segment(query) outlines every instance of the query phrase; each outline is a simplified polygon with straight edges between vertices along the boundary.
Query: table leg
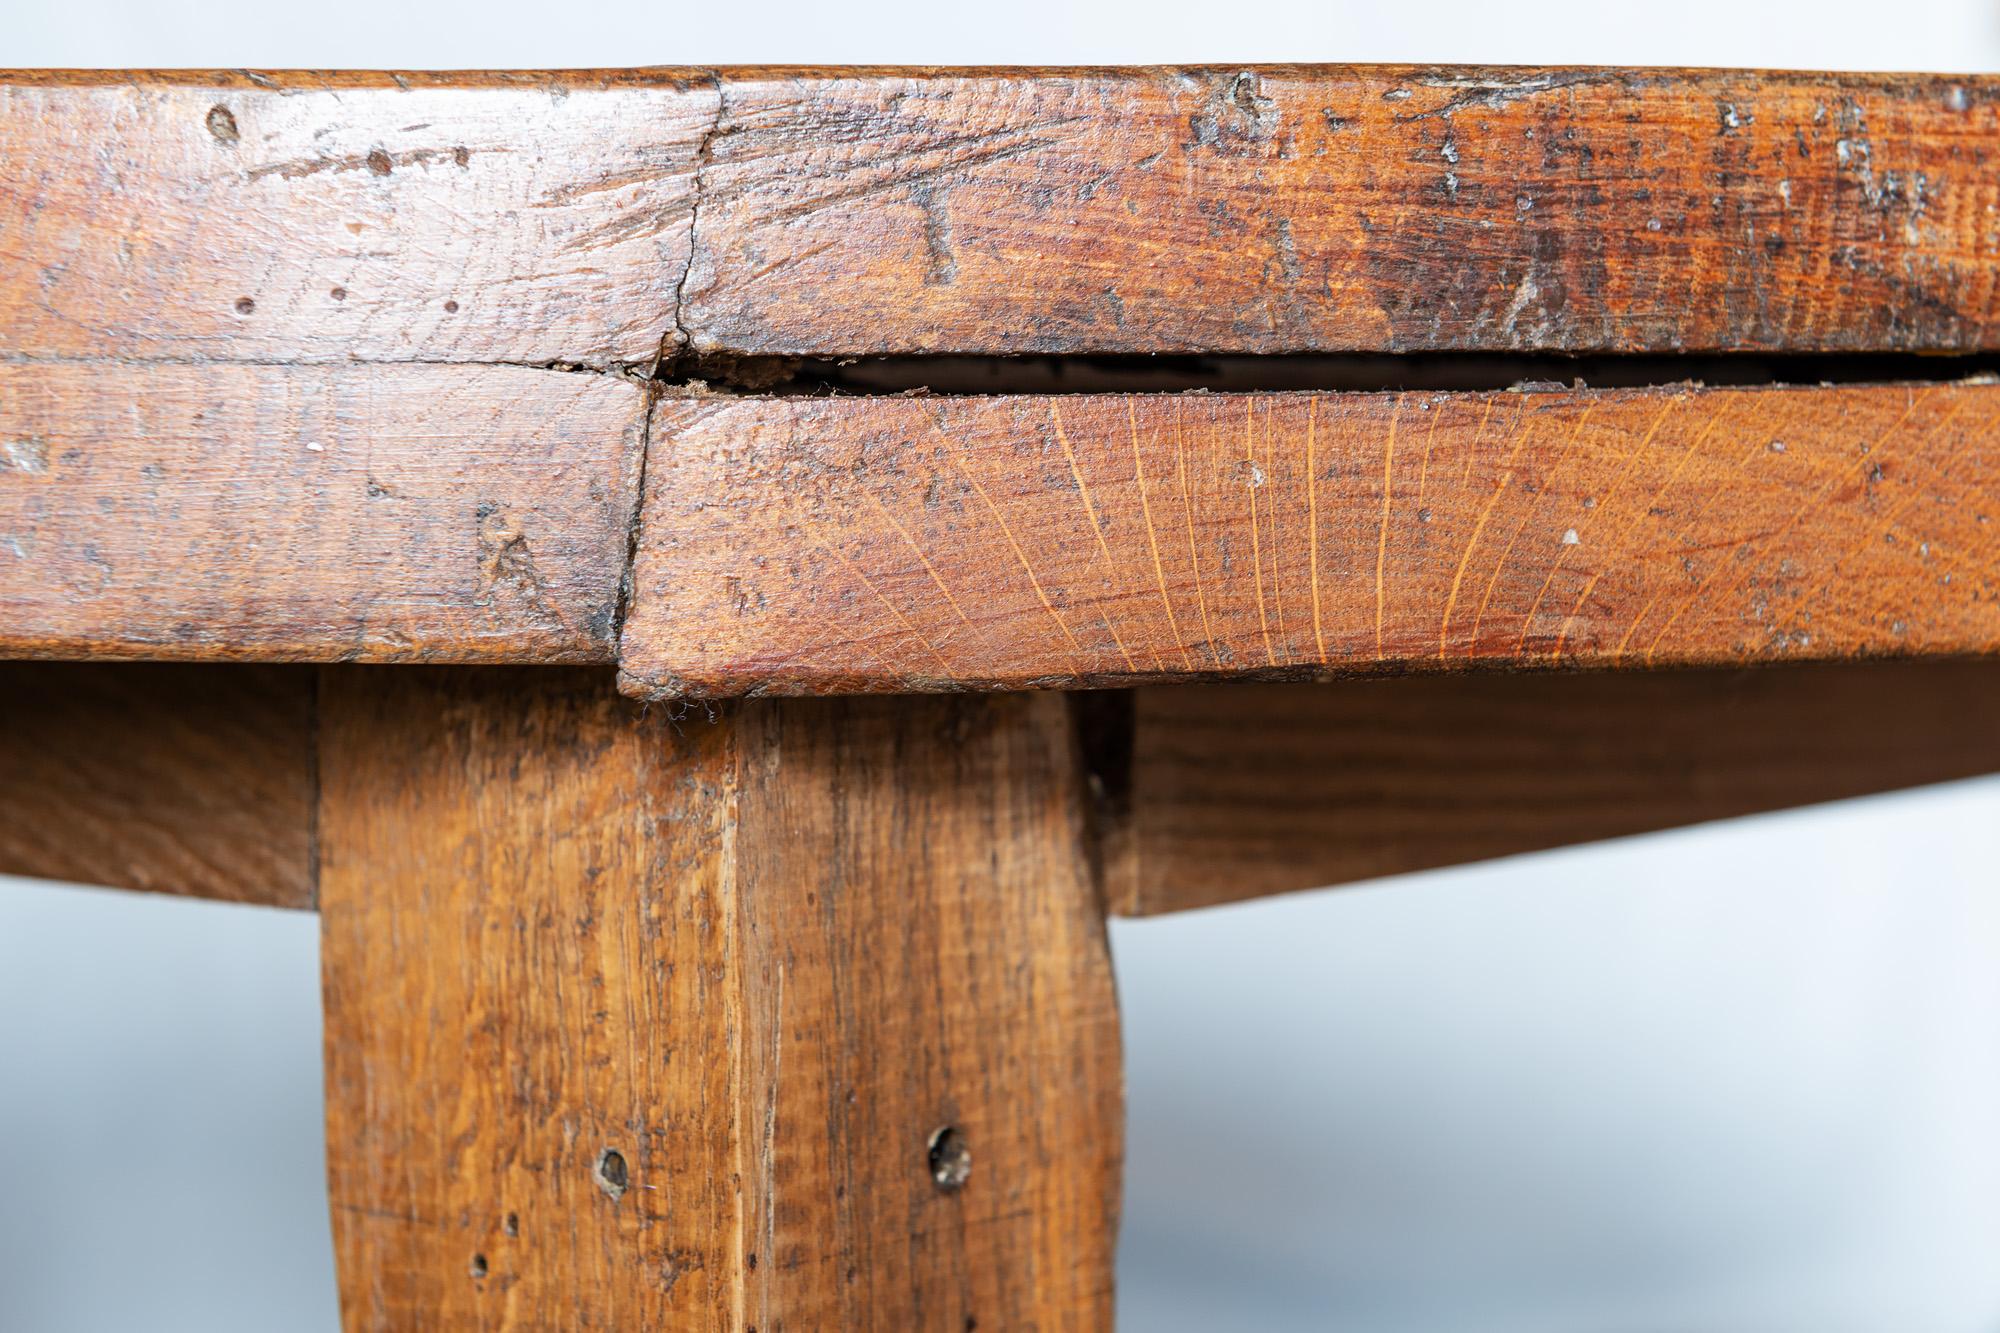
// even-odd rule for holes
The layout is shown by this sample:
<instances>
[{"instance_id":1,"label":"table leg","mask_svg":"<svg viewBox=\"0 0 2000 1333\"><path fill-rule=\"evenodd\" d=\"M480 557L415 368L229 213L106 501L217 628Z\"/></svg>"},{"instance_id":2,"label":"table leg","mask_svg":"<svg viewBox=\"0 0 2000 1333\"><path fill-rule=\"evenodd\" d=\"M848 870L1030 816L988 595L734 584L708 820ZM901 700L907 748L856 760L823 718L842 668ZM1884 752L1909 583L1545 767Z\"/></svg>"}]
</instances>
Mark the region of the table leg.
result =
<instances>
[{"instance_id":1,"label":"table leg","mask_svg":"<svg viewBox=\"0 0 2000 1333\"><path fill-rule=\"evenodd\" d=\"M678 719L618 699L607 672L344 669L328 671L322 684L320 820L331 1204L347 1328L1108 1328L1123 1119L1117 1021L1076 748L1058 696L762 702Z\"/></svg>"}]
</instances>

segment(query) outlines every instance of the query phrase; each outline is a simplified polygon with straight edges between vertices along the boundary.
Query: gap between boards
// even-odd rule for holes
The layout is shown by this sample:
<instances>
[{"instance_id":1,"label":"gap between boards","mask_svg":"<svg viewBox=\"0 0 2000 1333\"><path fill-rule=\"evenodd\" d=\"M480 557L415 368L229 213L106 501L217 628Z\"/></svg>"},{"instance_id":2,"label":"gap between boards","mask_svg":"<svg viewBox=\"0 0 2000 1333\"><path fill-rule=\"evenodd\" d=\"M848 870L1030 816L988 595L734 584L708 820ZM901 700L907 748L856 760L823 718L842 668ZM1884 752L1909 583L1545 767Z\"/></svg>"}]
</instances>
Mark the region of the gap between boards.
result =
<instances>
[{"instance_id":1,"label":"gap between boards","mask_svg":"<svg viewBox=\"0 0 2000 1333\"><path fill-rule=\"evenodd\" d=\"M1589 388L1647 388L1694 384L1718 387L1827 385L1896 382L1948 382L2000 378L2000 354L1762 353L1647 355L1491 354L1481 353L1234 355L943 355L809 359L710 353L685 354L661 363L652 379L668 393L776 396L1006 395L1217 392L1463 392Z\"/></svg>"}]
</instances>

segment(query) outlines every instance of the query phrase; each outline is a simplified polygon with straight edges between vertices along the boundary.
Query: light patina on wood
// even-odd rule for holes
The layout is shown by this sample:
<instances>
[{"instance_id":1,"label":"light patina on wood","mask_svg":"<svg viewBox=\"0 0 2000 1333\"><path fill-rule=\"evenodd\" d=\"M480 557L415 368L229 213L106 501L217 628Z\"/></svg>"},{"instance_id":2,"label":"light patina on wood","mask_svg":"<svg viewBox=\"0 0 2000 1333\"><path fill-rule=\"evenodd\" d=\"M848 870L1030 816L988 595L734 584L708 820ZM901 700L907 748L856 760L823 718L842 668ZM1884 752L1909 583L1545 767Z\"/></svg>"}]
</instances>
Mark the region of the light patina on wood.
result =
<instances>
[{"instance_id":1,"label":"light patina on wood","mask_svg":"<svg viewBox=\"0 0 2000 1333\"><path fill-rule=\"evenodd\" d=\"M661 402L621 660L628 689L653 696L1043 687L1468 666L1631 666L1990 651L2000 644L2000 387L1931 385L1411 394L1111 395Z\"/></svg>"},{"instance_id":2,"label":"light patina on wood","mask_svg":"<svg viewBox=\"0 0 2000 1333\"><path fill-rule=\"evenodd\" d=\"M345 1318L350 1328L1108 1328L1123 1130L1118 1035L1101 909L1086 850L1082 770L1060 698L764 703L684 726L618 697L604 673L340 669L326 679L321 802L331 1198Z\"/></svg>"}]
</instances>

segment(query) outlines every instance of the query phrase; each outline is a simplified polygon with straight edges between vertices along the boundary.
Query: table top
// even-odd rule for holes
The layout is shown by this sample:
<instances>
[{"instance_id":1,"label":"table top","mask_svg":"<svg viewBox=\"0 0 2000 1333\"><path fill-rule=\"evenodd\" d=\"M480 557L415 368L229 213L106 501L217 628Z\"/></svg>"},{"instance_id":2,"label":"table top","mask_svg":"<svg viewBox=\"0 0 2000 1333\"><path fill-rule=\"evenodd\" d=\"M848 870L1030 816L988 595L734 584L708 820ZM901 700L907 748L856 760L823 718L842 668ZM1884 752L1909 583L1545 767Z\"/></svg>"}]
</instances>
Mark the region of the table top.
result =
<instances>
[{"instance_id":1,"label":"table top","mask_svg":"<svg viewBox=\"0 0 2000 1333\"><path fill-rule=\"evenodd\" d=\"M2000 642L1993 512L2000 79L1733 71L1277 66L1082 70L672 70L466 74L13 73L0 81L0 656L225 660L618 663L627 689L650 697L1063 686L1484 665L1607 666L1989 652ZM1159 358L1169 371L1221 353L1307 392L867 394L842 363L888 364L921 386L953 357Z\"/></svg>"}]
</instances>

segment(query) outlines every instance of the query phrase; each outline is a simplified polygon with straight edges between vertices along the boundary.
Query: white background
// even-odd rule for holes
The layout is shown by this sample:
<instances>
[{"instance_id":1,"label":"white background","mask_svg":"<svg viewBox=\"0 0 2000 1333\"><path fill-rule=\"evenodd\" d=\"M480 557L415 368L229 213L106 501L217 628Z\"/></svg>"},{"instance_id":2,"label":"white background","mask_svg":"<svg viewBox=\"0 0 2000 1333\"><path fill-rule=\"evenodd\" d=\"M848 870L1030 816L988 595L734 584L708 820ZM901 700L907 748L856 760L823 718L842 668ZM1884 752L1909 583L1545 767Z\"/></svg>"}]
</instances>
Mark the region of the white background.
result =
<instances>
[{"instance_id":1,"label":"white background","mask_svg":"<svg viewBox=\"0 0 2000 1333\"><path fill-rule=\"evenodd\" d=\"M1120 1321L1127 1330L1793 1330L1934 1333L2000 1330L2000 779L1114 928L1126 1025L1131 1123ZM317 1330L336 1326L321 1164L315 920L301 914L0 883L0 1330ZM1982 71L2000 62L2000 5L1973 0L1597 3L1413 0L1400 4L834 4L779 0L688 6L346 0L342 3L0 0L0 65L530 67L741 62L1089 63L1335 60L1672 64Z\"/></svg>"}]
</instances>

